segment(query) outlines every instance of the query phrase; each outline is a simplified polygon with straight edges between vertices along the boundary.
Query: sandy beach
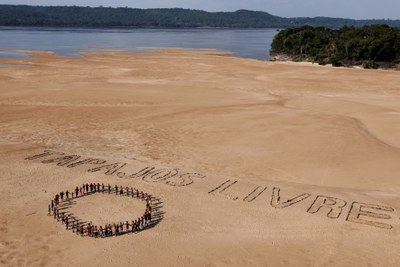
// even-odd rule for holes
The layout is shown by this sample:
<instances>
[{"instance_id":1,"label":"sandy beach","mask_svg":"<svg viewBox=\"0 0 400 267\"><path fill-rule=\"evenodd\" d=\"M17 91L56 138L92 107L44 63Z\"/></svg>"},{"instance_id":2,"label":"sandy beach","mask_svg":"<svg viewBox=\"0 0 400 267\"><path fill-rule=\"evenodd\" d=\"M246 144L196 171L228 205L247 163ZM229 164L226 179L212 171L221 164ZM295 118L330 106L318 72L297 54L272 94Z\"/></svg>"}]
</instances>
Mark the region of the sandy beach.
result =
<instances>
[{"instance_id":1,"label":"sandy beach","mask_svg":"<svg viewBox=\"0 0 400 267\"><path fill-rule=\"evenodd\" d=\"M110 50L96 53L82 53L83 58L62 57L49 52L29 52L30 58L0 59L0 266L397 266L400 259L400 72L324 67L318 65L260 61L229 56L225 53L211 50L162 49L138 54ZM55 194L91 182L134 187L149 193L159 201L159 220L155 226L137 233L109 238L90 238L77 235L47 214L47 206ZM144 210L143 202L123 197L99 194L76 200L73 212L86 220L101 224L132 220Z\"/></svg>"}]
</instances>

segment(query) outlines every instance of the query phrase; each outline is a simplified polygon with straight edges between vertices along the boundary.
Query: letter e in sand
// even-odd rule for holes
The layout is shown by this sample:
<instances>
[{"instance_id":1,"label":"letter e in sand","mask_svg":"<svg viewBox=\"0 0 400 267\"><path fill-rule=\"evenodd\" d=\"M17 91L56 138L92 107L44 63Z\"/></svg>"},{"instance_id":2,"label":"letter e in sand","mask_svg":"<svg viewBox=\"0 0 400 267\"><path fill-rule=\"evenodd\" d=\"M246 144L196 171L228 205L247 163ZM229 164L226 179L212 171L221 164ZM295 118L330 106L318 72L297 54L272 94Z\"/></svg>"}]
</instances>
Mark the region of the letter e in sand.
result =
<instances>
[{"instance_id":1,"label":"letter e in sand","mask_svg":"<svg viewBox=\"0 0 400 267\"><path fill-rule=\"evenodd\" d=\"M381 219L385 219L387 220L391 219L391 216L386 214L378 213L368 210L383 211L390 212L394 212L394 209L390 207L386 207L377 205L354 202L350 210L346 220L350 222L358 223L386 229L392 229L392 225L386 224L387 223L378 222L366 219L365 217Z\"/></svg>"}]
</instances>

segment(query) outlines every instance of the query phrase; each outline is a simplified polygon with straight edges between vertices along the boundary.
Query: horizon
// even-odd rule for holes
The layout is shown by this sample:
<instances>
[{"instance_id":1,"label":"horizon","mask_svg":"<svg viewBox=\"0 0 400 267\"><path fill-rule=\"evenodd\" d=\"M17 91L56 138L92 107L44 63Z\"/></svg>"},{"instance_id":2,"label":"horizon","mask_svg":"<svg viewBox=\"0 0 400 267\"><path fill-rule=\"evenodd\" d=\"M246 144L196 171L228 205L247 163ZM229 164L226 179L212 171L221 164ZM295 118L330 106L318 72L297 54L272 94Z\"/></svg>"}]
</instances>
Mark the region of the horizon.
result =
<instances>
[{"instance_id":1,"label":"horizon","mask_svg":"<svg viewBox=\"0 0 400 267\"><path fill-rule=\"evenodd\" d=\"M22 5L33 6L51 6L55 7L59 6L68 7L72 6L97 8L101 7L106 8L125 8L150 9L168 9L175 8L195 10L199 10L213 13L218 12L235 12L239 10L245 10L257 12L265 12L275 16L286 18L292 18L307 17L311 18L320 17L338 18L360 20L400 20L400 15L395 11L400 9L400 3L393 0L382 0L379 5L370 0L365 1L362 5L348 1L342 0L338 1L324 0L328 3L319 3L323 1L311 0L304 0L299 3L293 0L275 0L270 3L260 3L263 1L255 0L245 3L234 0L228 2L224 0L219 3L204 1L183 1L179 0L165 1L160 0L156 1L137 1L133 6L129 1L121 0L111 2L103 0L91 1L78 1L74 0L60 1L40 0L36 1L22 0L11 3L7 1L0 0L0 5L13 5L18 6ZM385 5L381 2L391 3Z\"/></svg>"}]
</instances>

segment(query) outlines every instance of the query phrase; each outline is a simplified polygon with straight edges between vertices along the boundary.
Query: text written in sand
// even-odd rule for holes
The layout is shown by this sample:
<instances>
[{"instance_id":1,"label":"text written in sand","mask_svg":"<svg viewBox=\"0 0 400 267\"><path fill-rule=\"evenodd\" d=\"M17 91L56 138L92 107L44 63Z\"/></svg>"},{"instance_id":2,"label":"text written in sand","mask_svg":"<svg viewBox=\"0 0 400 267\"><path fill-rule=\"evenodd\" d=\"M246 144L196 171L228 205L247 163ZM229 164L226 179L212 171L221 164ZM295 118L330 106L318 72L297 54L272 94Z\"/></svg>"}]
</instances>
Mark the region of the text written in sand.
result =
<instances>
[{"instance_id":1,"label":"text written in sand","mask_svg":"<svg viewBox=\"0 0 400 267\"><path fill-rule=\"evenodd\" d=\"M267 203L269 207L279 210L294 207L300 207L299 204L308 202L308 208L304 211L308 214L321 214L332 220L344 219L347 222L389 230L393 229L395 218L395 209L391 207L375 204L362 203L357 201L348 201L336 197L328 196L321 194L301 193L289 196L281 193L281 188L275 186L253 185L248 189L246 194L240 195L238 190L234 190L247 185L244 182L228 179L217 185L208 191L208 194L217 197L221 197L233 201L241 200L249 204L255 201L264 195L269 194ZM24 160L39 160L44 164L54 164L59 167L74 168L79 166L84 167L89 172L96 172L122 179L140 179L151 183L155 182L169 186L185 187L202 180L207 176L201 174L181 171L179 168L161 168L154 166L146 166L138 168L136 171L130 172L125 171L128 164L123 162L108 162L102 159L90 157L84 157L51 150L45 150L42 152L26 158Z\"/></svg>"}]
</instances>

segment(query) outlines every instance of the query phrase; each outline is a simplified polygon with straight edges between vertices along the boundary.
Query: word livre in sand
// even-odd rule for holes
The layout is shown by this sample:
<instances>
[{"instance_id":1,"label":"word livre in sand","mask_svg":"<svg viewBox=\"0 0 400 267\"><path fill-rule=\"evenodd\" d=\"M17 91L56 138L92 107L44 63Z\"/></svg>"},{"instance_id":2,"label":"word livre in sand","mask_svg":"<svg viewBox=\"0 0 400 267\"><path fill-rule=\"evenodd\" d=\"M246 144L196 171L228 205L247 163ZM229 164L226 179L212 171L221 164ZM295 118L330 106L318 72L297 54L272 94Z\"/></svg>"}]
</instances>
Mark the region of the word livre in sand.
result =
<instances>
[{"instance_id":1,"label":"word livre in sand","mask_svg":"<svg viewBox=\"0 0 400 267\"><path fill-rule=\"evenodd\" d=\"M270 206L276 209L283 209L302 202L308 199L313 199L309 208L305 211L311 214L322 213L326 213L326 216L331 219L339 219L344 212L344 208L348 206L348 202L342 199L323 195L317 195L313 198L311 193L303 193L283 201L281 199L280 187L272 187L272 191L270 199ZM390 214L394 213L394 208L380 205L356 202L352 202L348 213L345 220L349 222L368 225L371 226L390 230L394 227L390 224L390 220L394 219ZM228 192L233 190L235 186L239 186L241 184L236 180L227 180L207 193L214 195L230 199L234 201L240 199L240 197ZM248 202L252 202L253 201L264 193L268 187L255 186L257 187L241 200ZM375 219L385 220L385 222L378 221Z\"/></svg>"}]
</instances>

